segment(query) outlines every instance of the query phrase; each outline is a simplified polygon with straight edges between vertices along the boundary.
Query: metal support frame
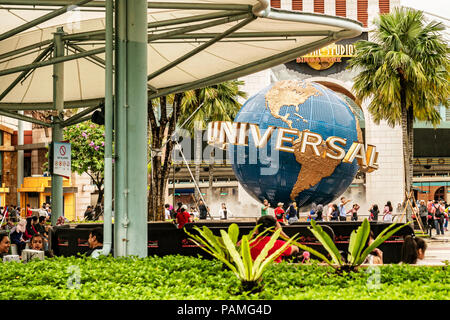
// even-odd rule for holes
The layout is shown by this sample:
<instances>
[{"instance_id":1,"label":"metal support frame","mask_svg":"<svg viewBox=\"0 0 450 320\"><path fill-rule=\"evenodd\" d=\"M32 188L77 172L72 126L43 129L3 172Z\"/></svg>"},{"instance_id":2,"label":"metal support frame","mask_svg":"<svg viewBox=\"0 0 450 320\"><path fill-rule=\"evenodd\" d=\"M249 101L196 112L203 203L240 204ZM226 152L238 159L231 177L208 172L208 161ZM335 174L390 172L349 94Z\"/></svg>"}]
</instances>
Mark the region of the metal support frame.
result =
<instances>
[{"instance_id":1,"label":"metal support frame","mask_svg":"<svg viewBox=\"0 0 450 320\"><path fill-rule=\"evenodd\" d=\"M0 94L0 101L20 82L34 69L29 69L31 70L26 70L21 73L4 91ZM40 61L46 57L48 53L52 50L53 46L51 45L42 51L36 58L32 63L36 63Z\"/></svg>"},{"instance_id":2,"label":"metal support frame","mask_svg":"<svg viewBox=\"0 0 450 320\"><path fill-rule=\"evenodd\" d=\"M100 107L98 105L87 108L80 112L79 112L70 118L63 121L61 125L64 127L69 126L70 126L77 123L77 119L78 120L82 118L84 119L84 115L85 116L91 113Z\"/></svg>"},{"instance_id":3,"label":"metal support frame","mask_svg":"<svg viewBox=\"0 0 450 320\"><path fill-rule=\"evenodd\" d=\"M105 52L105 48L99 48L67 56L61 56L55 57L46 61L35 62L28 65L20 66L7 69L0 71L0 76L2 76L19 72L43 67L51 65L60 64L64 62L77 59L82 58L93 55L103 53Z\"/></svg>"},{"instance_id":4,"label":"metal support frame","mask_svg":"<svg viewBox=\"0 0 450 320\"><path fill-rule=\"evenodd\" d=\"M178 58L156 71L149 75L148 74L147 80L149 81L154 78L163 73L171 69L180 63L188 59L198 53L204 50L212 45L217 42L231 34L240 29L255 19L257 18L251 15L243 21L224 32L218 35L209 41L197 47L193 50L182 56Z\"/></svg>"},{"instance_id":5,"label":"metal support frame","mask_svg":"<svg viewBox=\"0 0 450 320\"><path fill-rule=\"evenodd\" d=\"M252 9L252 5L236 4L216 4L194 3L193 4L187 3L180 3L172 2L174 3L160 2L148 2L147 8L164 9L185 9L208 10L234 10L247 11ZM23 5L46 6L64 6L69 5L72 1L64 0L38 0L40 1L32 0L2 0L2 4L7 5ZM106 6L104 1L92 1L84 5L84 7L102 8Z\"/></svg>"},{"instance_id":6,"label":"metal support frame","mask_svg":"<svg viewBox=\"0 0 450 320\"><path fill-rule=\"evenodd\" d=\"M115 188L114 197L114 212L115 216L114 231L115 242L114 251L114 256L124 256L135 255L141 257L147 257L147 116L147 17L147 0L136 0L130 1L116 0L116 39L115 43L116 53L116 68L115 75L116 79L115 128L115 149L116 159L114 167Z\"/></svg>"},{"instance_id":7,"label":"metal support frame","mask_svg":"<svg viewBox=\"0 0 450 320\"><path fill-rule=\"evenodd\" d=\"M47 127L51 127L52 125L43 121L29 117L19 113L5 111L0 109L0 115L3 116L9 117L15 119L28 122L37 124L43 126Z\"/></svg>"},{"instance_id":8,"label":"metal support frame","mask_svg":"<svg viewBox=\"0 0 450 320\"><path fill-rule=\"evenodd\" d=\"M63 132L62 121L64 105L64 63L53 64L53 96L54 108L57 114L54 118L52 129L52 143L63 141ZM51 177L51 196L52 214L51 219L52 225L56 225L58 218L63 215L64 210L63 191L63 177L53 173ZM62 57L64 54L64 43L62 39L63 32L63 28L58 28L56 33L54 33L54 54L55 58Z\"/></svg>"},{"instance_id":9,"label":"metal support frame","mask_svg":"<svg viewBox=\"0 0 450 320\"><path fill-rule=\"evenodd\" d=\"M19 27L0 34L0 41L66 12L72 5L94 8L106 8L106 29L66 35L61 28L54 35L54 39L43 41L1 54L0 59L16 58L21 54L29 55L49 45L53 45L54 57L46 61L43 52L30 64L0 71L0 76L22 72L0 96L0 100L5 96L34 69L46 66L53 65L54 98L52 103L0 103L0 114L24 121L28 121L53 128L52 141L62 141L63 126L71 125L90 119L90 113L99 107L100 102L105 102L105 244L102 254L109 254L112 242L110 236L112 230L113 176L114 180L114 216L115 256L147 256L147 101L161 96L203 87L269 68L331 43L337 39L355 36L356 29L353 21L309 14L292 15L282 10L270 9L268 0L260 0L256 5L160 2L142 0L110 0L102 1L80 0L76 1L60 0L3 0L1 5L33 5L52 12ZM157 88L148 82L205 49L220 41L263 40L291 41L304 36L325 36L321 40L188 83L164 88ZM83 58L105 67L105 98L64 102L64 62ZM201 39L205 41L196 48L147 76L147 43L172 40L196 40ZM304 31L235 32L258 17L281 20L323 24L342 27L344 31L338 32L314 30ZM147 8L164 9L208 10L216 12L147 23ZM57 218L63 214L63 200L62 177L52 175L52 224L56 223ZM52 124L30 118L10 110L44 110L55 109L57 114ZM236 21L241 21L223 33L193 33L197 31ZM63 121L63 109L86 107L86 109L69 119ZM105 41L105 47L87 50L79 46L97 40ZM64 56L64 43L77 53ZM95 56L105 52L105 60ZM115 49L115 64L113 67L113 53ZM113 155L112 148L113 139L115 144Z\"/></svg>"},{"instance_id":10,"label":"metal support frame","mask_svg":"<svg viewBox=\"0 0 450 320\"><path fill-rule=\"evenodd\" d=\"M237 78L246 74L269 68L279 64L287 59L294 59L298 56L327 45L334 41L334 37L326 37L326 38L316 41L308 45L297 48L256 61L218 74L185 84L159 90L158 92L149 96L149 99L154 99L166 95L191 90L214 84L215 83L226 81Z\"/></svg>"},{"instance_id":11,"label":"metal support frame","mask_svg":"<svg viewBox=\"0 0 450 320\"><path fill-rule=\"evenodd\" d=\"M92 0L81 0L79 1L73 2L57 10L52 11L45 15L36 19L19 26L0 35L0 41L1 41L31 28L51 19L70 11L77 6L81 6L91 1Z\"/></svg>"},{"instance_id":12,"label":"metal support frame","mask_svg":"<svg viewBox=\"0 0 450 320\"><path fill-rule=\"evenodd\" d=\"M249 13L241 14L243 13L234 14L229 16L225 18L214 20L212 21L185 27L170 31L157 34L152 34L148 36L148 43L156 40L163 39L182 34L207 28L240 20L253 16L253 14Z\"/></svg>"},{"instance_id":13,"label":"metal support frame","mask_svg":"<svg viewBox=\"0 0 450 320\"><path fill-rule=\"evenodd\" d=\"M12 103L0 102L0 109L7 110L48 110L53 109L53 103L46 103L48 102L40 103ZM90 99L74 101L66 101L64 104L64 109L73 109L84 108L98 105L103 102L104 102L104 98L93 98L95 99Z\"/></svg>"}]
</instances>

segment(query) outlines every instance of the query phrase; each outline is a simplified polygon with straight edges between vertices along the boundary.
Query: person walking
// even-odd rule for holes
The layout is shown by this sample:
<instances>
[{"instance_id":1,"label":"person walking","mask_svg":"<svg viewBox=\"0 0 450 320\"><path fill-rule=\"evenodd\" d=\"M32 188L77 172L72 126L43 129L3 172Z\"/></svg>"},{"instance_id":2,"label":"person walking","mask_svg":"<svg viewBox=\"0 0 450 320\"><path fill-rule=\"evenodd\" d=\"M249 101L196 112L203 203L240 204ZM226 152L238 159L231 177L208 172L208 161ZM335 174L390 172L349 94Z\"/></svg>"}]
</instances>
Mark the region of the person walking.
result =
<instances>
[{"instance_id":1,"label":"person walking","mask_svg":"<svg viewBox=\"0 0 450 320\"><path fill-rule=\"evenodd\" d=\"M339 221L346 221L346 212L345 205L352 200L348 199L344 198L346 197L341 197L340 199L339 210L340 214L339 215Z\"/></svg>"},{"instance_id":2,"label":"person walking","mask_svg":"<svg viewBox=\"0 0 450 320\"><path fill-rule=\"evenodd\" d=\"M204 220L206 219L209 211L209 208L204 204L203 200L199 200L198 211L199 209L199 219Z\"/></svg>"},{"instance_id":3,"label":"person walking","mask_svg":"<svg viewBox=\"0 0 450 320\"><path fill-rule=\"evenodd\" d=\"M292 224L299 221L298 216L298 208L296 202L294 201L289 207L287 211L288 217L289 215L288 224Z\"/></svg>"},{"instance_id":4,"label":"person walking","mask_svg":"<svg viewBox=\"0 0 450 320\"><path fill-rule=\"evenodd\" d=\"M227 220L231 215L230 216L230 212L227 208L225 203L222 203L221 205L221 209L219 211L220 219L223 220Z\"/></svg>"},{"instance_id":5,"label":"person walking","mask_svg":"<svg viewBox=\"0 0 450 320\"><path fill-rule=\"evenodd\" d=\"M393 209L390 201L387 201L387 202L384 208L383 213L383 221L386 222L392 222L392 213Z\"/></svg>"},{"instance_id":6,"label":"person walking","mask_svg":"<svg viewBox=\"0 0 450 320\"><path fill-rule=\"evenodd\" d=\"M285 212L283 208L284 203L280 202L277 205L277 207L274 211L275 217L279 223L284 224L285 222Z\"/></svg>"},{"instance_id":7,"label":"person walking","mask_svg":"<svg viewBox=\"0 0 450 320\"><path fill-rule=\"evenodd\" d=\"M316 211L314 219L316 221L323 221L323 206L322 204L318 204L316 208Z\"/></svg>"},{"instance_id":8,"label":"person walking","mask_svg":"<svg viewBox=\"0 0 450 320\"><path fill-rule=\"evenodd\" d=\"M360 208L360 206L359 205L355 203L355 205L354 203L350 212L351 214L351 221L358 221L358 217L357 213Z\"/></svg>"},{"instance_id":9,"label":"person walking","mask_svg":"<svg viewBox=\"0 0 450 320\"><path fill-rule=\"evenodd\" d=\"M434 214L434 220L436 231L436 235L444 235L443 220L444 220L443 209L441 212L441 207L439 203L436 200L435 203L432 205L435 207Z\"/></svg>"},{"instance_id":10,"label":"person walking","mask_svg":"<svg viewBox=\"0 0 450 320\"><path fill-rule=\"evenodd\" d=\"M420 200L418 208L419 208L419 214L423 228L424 228L424 232L427 233L428 225L427 220L428 212L427 207L424 200Z\"/></svg>"},{"instance_id":11,"label":"person walking","mask_svg":"<svg viewBox=\"0 0 450 320\"><path fill-rule=\"evenodd\" d=\"M337 205L333 203L332 205L332 209L331 220L329 221L339 221L339 213L340 215L339 209Z\"/></svg>"},{"instance_id":12,"label":"person walking","mask_svg":"<svg viewBox=\"0 0 450 320\"><path fill-rule=\"evenodd\" d=\"M446 207L444 211L444 231L448 231L448 227L449 215L450 212L449 211L450 205L446 205Z\"/></svg>"},{"instance_id":13,"label":"person walking","mask_svg":"<svg viewBox=\"0 0 450 320\"><path fill-rule=\"evenodd\" d=\"M267 199L264 199L263 202L263 206L261 208L261 216L265 216L268 215L268 210L269 212L270 205Z\"/></svg>"},{"instance_id":14,"label":"person walking","mask_svg":"<svg viewBox=\"0 0 450 320\"><path fill-rule=\"evenodd\" d=\"M326 221L332 221L333 205L333 203L329 203L327 209Z\"/></svg>"},{"instance_id":15,"label":"person walking","mask_svg":"<svg viewBox=\"0 0 450 320\"><path fill-rule=\"evenodd\" d=\"M370 209L369 208L370 216L369 220L372 221L378 221L378 217L379 213L378 205L374 203Z\"/></svg>"}]
</instances>

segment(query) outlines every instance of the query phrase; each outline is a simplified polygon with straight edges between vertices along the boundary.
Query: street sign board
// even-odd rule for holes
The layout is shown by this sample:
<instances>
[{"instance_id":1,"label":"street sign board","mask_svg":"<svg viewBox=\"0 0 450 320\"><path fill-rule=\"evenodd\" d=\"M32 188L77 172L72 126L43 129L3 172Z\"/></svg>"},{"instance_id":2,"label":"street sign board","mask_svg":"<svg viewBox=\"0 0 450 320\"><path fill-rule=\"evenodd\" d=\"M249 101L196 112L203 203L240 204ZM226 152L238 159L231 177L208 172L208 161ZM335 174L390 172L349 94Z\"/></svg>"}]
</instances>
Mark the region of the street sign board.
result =
<instances>
[{"instance_id":1,"label":"street sign board","mask_svg":"<svg viewBox=\"0 0 450 320\"><path fill-rule=\"evenodd\" d=\"M71 175L71 144L63 142L54 142L53 147L53 174L58 175L69 178Z\"/></svg>"}]
</instances>

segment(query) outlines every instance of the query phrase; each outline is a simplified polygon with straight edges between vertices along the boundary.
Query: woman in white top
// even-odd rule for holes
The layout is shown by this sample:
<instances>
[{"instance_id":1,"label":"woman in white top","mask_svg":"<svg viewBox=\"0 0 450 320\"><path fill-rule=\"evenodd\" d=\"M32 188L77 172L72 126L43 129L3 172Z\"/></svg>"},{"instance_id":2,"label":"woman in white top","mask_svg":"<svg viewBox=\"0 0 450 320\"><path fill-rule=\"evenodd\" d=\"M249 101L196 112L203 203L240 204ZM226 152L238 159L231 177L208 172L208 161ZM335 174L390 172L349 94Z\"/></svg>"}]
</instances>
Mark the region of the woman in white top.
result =
<instances>
[{"instance_id":1,"label":"woman in white top","mask_svg":"<svg viewBox=\"0 0 450 320\"><path fill-rule=\"evenodd\" d=\"M221 220L225 220L231 217L231 213L227 208L225 203L222 203L221 205L221 209L219 210L220 218Z\"/></svg>"}]
</instances>

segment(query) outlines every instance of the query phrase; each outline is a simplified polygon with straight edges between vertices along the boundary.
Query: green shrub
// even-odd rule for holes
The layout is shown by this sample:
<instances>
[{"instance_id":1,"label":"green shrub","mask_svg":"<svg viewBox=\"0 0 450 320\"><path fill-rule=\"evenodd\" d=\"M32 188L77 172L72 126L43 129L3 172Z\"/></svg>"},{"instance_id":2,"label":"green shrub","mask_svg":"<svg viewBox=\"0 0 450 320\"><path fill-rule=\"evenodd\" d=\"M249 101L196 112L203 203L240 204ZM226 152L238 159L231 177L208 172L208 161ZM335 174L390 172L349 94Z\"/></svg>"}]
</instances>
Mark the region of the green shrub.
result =
<instances>
[{"instance_id":1,"label":"green shrub","mask_svg":"<svg viewBox=\"0 0 450 320\"><path fill-rule=\"evenodd\" d=\"M220 261L178 256L164 256L166 257L126 258L99 257L99 259L70 257L68 258L58 257L42 261L34 261L24 264L13 262L5 263L1 266L0 281L0 299L5 300L15 299L26 300L60 299L131 300L149 299L156 300L195 300L272 299L288 299L292 300L319 299L449 299L450 272L448 266L439 267L399 265L387 265L379 267L379 284L374 289L367 285L372 274L364 269L341 276L336 275L332 267L314 264L308 265L289 264L285 262L268 266L263 276L264 291L255 294L239 293L240 280L229 270L225 270ZM79 272L79 286L70 288L68 285L73 277L73 265Z\"/></svg>"}]
</instances>

